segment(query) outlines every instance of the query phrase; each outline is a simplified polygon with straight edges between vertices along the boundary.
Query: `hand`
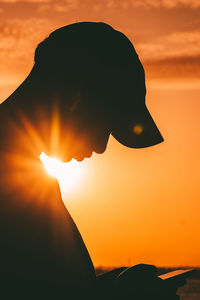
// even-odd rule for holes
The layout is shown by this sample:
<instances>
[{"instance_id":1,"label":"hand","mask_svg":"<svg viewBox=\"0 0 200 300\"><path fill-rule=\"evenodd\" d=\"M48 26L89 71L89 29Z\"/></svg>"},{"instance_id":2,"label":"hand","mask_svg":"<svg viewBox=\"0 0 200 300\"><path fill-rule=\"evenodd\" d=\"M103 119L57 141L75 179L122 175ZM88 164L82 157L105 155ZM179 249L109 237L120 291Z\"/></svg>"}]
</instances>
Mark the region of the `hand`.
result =
<instances>
[{"instance_id":1,"label":"hand","mask_svg":"<svg viewBox=\"0 0 200 300\"><path fill-rule=\"evenodd\" d=\"M175 294L179 285L175 286L175 285L171 286L167 285L166 282L157 276L157 270L154 266L150 265L139 264L130 268L128 268L123 271L115 278L114 293L116 294L116 298L119 299L153 300L178 300L179 296Z\"/></svg>"}]
</instances>

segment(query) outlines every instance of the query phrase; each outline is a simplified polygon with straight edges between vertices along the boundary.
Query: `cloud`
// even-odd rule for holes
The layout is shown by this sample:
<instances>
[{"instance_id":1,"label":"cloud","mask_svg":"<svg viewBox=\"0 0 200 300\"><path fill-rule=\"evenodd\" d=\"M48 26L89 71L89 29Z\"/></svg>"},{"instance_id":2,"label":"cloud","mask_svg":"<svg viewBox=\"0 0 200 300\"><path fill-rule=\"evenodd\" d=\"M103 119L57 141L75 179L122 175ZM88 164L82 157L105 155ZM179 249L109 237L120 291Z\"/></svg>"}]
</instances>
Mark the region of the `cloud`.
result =
<instances>
[{"instance_id":1,"label":"cloud","mask_svg":"<svg viewBox=\"0 0 200 300\"><path fill-rule=\"evenodd\" d=\"M11 4L24 3L28 4L29 3L44 4L43 9L54 8L57 12L67 11L70 9L75 9L78 7L78 3L80 3L87 8L91 8L97 11L97 7L101 6L101 9L106 8L110 9L117 8L130 9L131 7L136 8L136 7L149 8L165 8L170 9L179 7L200 8L200 0L141 0L109 0L95 1L91 0L91 2L86 1L81 3L80 0L25 0L0 0L0 4L3 3Z\"/></svg>"},{"instance_id":2,"label":"cloud","mask_svg":"<svg viewBox=\"0 0 200 300\"><path fill-rule=\"evenodd\" d=\"M195 31L179 32L175 32L149 41L139 40L134 40L134 44L139 55L146 68L147 74L150 74L150 77L185 76L189 76L200 77L200 30L193 30ZM21 76L30 70L33 63L34 51L38 43L46 37L52 31L58 27L55 22L54 26L48 19L39 18L32 18L28 19L11 19L4 22L0 22L0 74L0 78L5 78L5 76L13 76L15 73ZM130 36L132 36L132 32L127 29L123 31Z\"/></svg>"},{"instance_id":3,"label":"cloud","mask_svg":"<svg viewBox=\"0 0 200 300\"><path fill-rule=\"evenodd\" d=\"M23 3L25 2L28 3L48 3L52 1L50 0L25 0L27 1L19 0L0 0L0 5L1 3L5 3L12 4L24 2Z\"/></svg>"},{"instance_id":4,"label":"cloud","mask_svg":"<svg viewBox=\"0 0 200 300\"><path fill-rule=\"evenodd\" d=\"M160 7L167 8L174 8L183 6L187 7L196 8L200 7L200 1L198 0L142 0L144 1L138 0L125 0L124 3L126 3L126 7L131 7L129 6L135 7L154 8L162 8Z\"/></svg>"},{"instance_id":5,"label":"cloud","mask_svg":"<svg viewBox=\"0 0 200 300\"><path fill-rule=\"evenodd\" d=\"M46 19L39 19L32 18L25 20L17 19L13 19L9 21L5 22L0 22L0 41L1 39L0 48L0 80L5 77L18 78L23 74L28 72L33 65L34 53L35 49L39 42L45 38L52 30L57 29L51 25Z\"/></svg>"},{"instance_id":6,"label":"cloud","mask_svg":"<svg viewBox=\"0 0 200 300\"><path fill-rule=\"evenodd\" d=\"M63 13L68 12L72 10L78 9L80 1L78 0L61 0L59 1L49 1L49 3L43 3L39 6L38 10L41 12L45 12L49 10L54 11L56 13Z\"/></svg>"},{"instance_id":7,"label":"cloud","mask_svg":"<svg viewBox=\"0 0 200 300\"><path fill-rule=\"evenodd\" d=\"M140 7L143 8L165 8L169 9L178 7L182 7L199 8L200 6L200 1L198 0L122 0L102 0L101 3L102 4L102 8L120 8L127 9ZM95 8L101 2L93 1L93 6L91 7Z\"/></svg>"},{"instance_id":8,"label":"cloud","mask_svg":"<svg viewBox=\"0 0 200 300\"><path fill-rule=\"evenodd\" d=\"M38 4L39 6L39 11L44 12L42 11L46 11L50 9L55 11L56 12L65 12L70 11L73 9L77 9L79 5L79 0L38 0L29 0L23 1L25 0L0 0L0 4L4 3L11 4L16 4L24 2L27 4Z\"/></svg>"},{"instance_id":9,"label":"cloud","mask_svg":"<svg viewBox=\"0 0 200 300\"><path fill-rule=\"evenodd\" d=\"M173 78L180 79L184 78L191 79L198 79L199 81L200 75L200 54L199 56L193 57L167 58L155 61L146 61L143 63L145 70L146 76L148 80L155 79L164 79L162 78L173 79Z\"/></svg>"},{"instance_id":10,"label":"cloud","mask_svg":"<svg viewBox=\"0 0 200 300\"><path fill-rule=\"evenodd\" d=\"M150 42L138 42L135 46L140 58L144 65L146 73L148 79L170 79L174 78L179 79L183 78L200 79L200 30L193 30L195 31L179 32L175 32L165 36L161 37Z\"/></svg>"},{"instance_id":11,"label":"cloud","mask_svg":"<svg viewBox=\"0 0 200 300\"><path fill-rule=\"evenodd\" d=\"M0 56L7 55L8 57L13 56L21 56L25 57L26 55L30 53L29 51L32 45L36 44L44 37L48 27L49 27L49 23L46 19L41 19L29 18L31 19L23 20L17 19L13 19L9 21L0 23L0 41L1 39L0 48Z\"/></svg>"},{"instance_id":12,"label":"cloud","mask_svg":"<svg viewBox=\"0 0 200 300\"><path fill-rule=\"evenodd\" d=\"M144 59L149 60L159 60L168 58L189 57L195 57L200 55L200 30L194 30L196 31L179 32L175 32L166 36L160 38L152 42L148 42L138 43L137 48L138 53L140 53Z\"/></svg>"},{"instance_id":13,"label":"cloud","mask_svg":"<svg viewBox=\"0 0 200 300\"><path fill-rule=\"evenodd\" d=\"M42 13L51 9L57 12L67 12L73 9L77 9L80 3L83 8L90 9L97 11L101 11L105 9L125 9L125 10L134 8L153 9L158 9L162 8L167 9L171 9L180 7L191 8L200 8L200 0L103 0L99 1L91 0L89 1L71 0L16 0L0 0L0 4L16 4L21 3L32 4L34 3L39 5L39 9Z\"/></svg>"},{"instance_id":14,"label":"cloud","mask_svg":"<svg viewBox=\"0 0 200 300\"><path fill-rule=\"evenodd\" d=\"M78 7L79 1L77 0L63 0L65 1L60 1L56 3L56 0L54 4L53 5L53 9L54 7L55 11L60 12L65 12L70 11L74 9L77 9Z\"/></svg>"}]
</instances>

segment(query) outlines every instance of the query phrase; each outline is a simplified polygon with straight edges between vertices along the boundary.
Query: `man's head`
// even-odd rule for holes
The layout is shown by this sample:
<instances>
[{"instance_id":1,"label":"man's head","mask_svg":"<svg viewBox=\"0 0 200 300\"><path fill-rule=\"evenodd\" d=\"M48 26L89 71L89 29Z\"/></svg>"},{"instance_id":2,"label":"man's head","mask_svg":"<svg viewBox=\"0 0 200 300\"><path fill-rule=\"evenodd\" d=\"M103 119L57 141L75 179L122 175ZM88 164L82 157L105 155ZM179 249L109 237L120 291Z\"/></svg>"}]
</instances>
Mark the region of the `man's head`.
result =
<instances>
[{"instance_id":1,"label":"man's head","mask_svg":"<svg viewBox=\"0 0 200 300\"><path fill-rule=\"evenodd\" d=\"M81 161L84 157L88 157L94 152L101 153L105 151L110 133L121 143L128 147L139 148L151 146L164 141L145 105L145 98L146 92L144 70L136 52L133 46L126 36L105 23L83 22L73 24L60 28L53 32L42 42L38 46L35 53L35 64L30 74L21 86L22 94L24 87L28 91L34 90L35 100L27 102L31 115L32 111L31 105L37 103L48 111L57 104L58 108L62 135L62 140L70 141L66 147L67 154L65 159L75 158Z\"/></svg>"}]
</instances>

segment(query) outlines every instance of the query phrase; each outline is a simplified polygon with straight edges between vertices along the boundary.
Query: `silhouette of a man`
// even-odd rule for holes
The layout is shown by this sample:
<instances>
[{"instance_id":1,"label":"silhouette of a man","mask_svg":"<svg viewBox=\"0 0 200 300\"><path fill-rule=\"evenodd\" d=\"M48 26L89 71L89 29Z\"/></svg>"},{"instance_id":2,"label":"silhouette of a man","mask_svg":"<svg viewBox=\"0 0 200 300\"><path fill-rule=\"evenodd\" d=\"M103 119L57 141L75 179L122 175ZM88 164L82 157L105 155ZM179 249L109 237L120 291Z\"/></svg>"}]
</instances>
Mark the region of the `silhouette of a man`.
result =
<instances>
[{"instance_id":1,"label":"silhouette of a man","mask_svg":"<svg viewBox=\"0 0 200 300\"><path fill-rule=\"evenodd\" d=\"M145 79L143 67L133 46L126 36L104 23L83 22L66 26L51 33L36 49L34 66L27 78L0 107L1 126L0 131L1 184L0 195L1 206L0 215L0 259L1 289L10 300L12 296L30 299L55 299L77 299L84 299L84 294L95 298L99 294L111 299L112 295L118 296L128 292L126 296L131 295L130 286L134 285L133 299L160 299L176 299L174 288L167 298L166 288L161 288L162 284L157 280L154 267L145 265L136 266L120 274L122 269L116 270L97 281L92 262L79 232L62 201L57 183L43 174L43 169L38 157L43 150L50 155L57 155L67 162L73 158L79 161L91 156L92 152L101 153L105 151L110 133L126 147L142 148L161 143L163 139L145 104ZM141 288L144 282L148 289Z\"/></svg>"}]
</instances>

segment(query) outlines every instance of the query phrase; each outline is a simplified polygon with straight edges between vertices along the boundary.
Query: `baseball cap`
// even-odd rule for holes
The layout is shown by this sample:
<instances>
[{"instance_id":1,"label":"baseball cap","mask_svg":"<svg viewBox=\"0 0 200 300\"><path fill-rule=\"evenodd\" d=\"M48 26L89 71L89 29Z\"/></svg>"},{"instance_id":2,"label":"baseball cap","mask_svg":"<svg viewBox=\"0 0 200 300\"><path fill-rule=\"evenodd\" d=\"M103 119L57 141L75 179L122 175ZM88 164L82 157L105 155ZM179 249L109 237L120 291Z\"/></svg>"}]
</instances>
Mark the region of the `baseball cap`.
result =
<instances>
[{"instance_id":1,"label":"baseball cap","mask_svg":"<svg viewBox=\"0 0 200 300\"><path fill-rule=\"evenodd\" d=\"M49 64L49 61L62 69L67 69L71 75L75 74L88 79L90 83L96 81L100 87L101 103L105 105L105 110L109 111L108 118L112 119L115 114L115 118L111 133L116 140L127 147L136 148L143 148L155 145L162 142L163 138L152 117L145 103L146 90L144 69L136 51L132 43L124 34L105 23L99 22L81 22L68 25L58 29L51 33L48 38L41 43L36 50L35 55L35 61L41 65ZM87 89L92 89L92 85L88 85ZM48 45L48 51L45 50Z\"/></svg>"}]
</instances>

